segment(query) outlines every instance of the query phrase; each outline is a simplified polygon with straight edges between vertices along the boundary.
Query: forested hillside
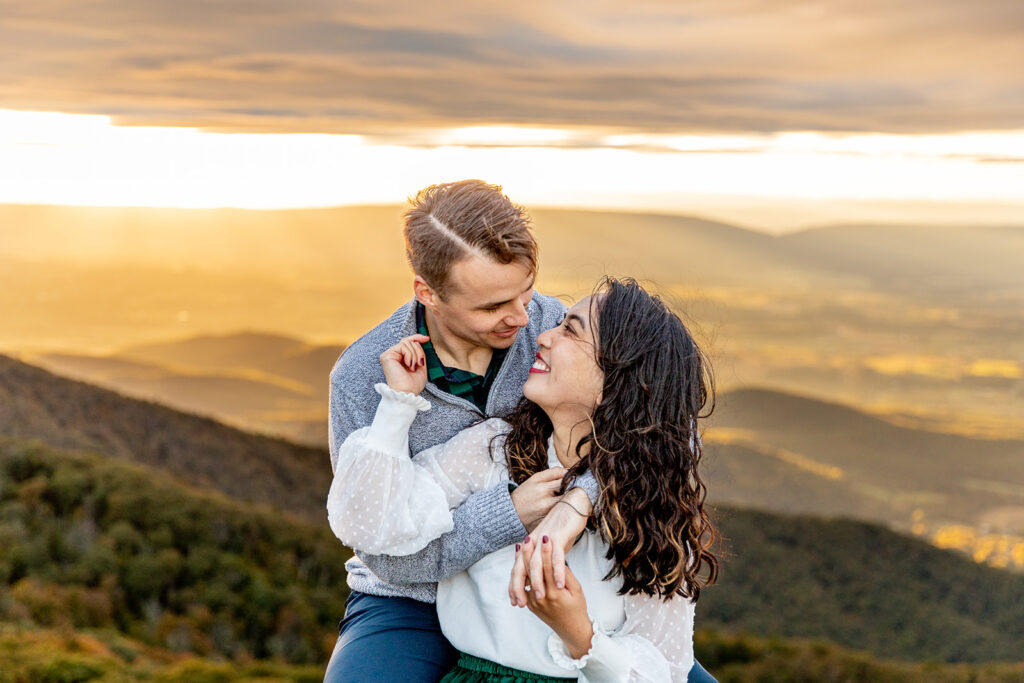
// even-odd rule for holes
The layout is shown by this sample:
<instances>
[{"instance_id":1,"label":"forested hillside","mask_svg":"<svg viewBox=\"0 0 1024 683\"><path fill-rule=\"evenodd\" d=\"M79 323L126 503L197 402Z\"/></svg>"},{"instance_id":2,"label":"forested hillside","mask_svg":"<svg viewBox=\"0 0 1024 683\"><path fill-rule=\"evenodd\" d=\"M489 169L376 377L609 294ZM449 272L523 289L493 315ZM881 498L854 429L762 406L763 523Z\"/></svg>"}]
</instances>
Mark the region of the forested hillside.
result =
<instances>
[{"instance_id":1,"label":"forested hillside","mask_svg":"<svg viewBox=\"0 0 1024 683\"><path fill-rule=\"evenodd\" d=\"M294 662L326 662L346 593L343 565L348 553L326 527L277 510L186 487L149 468L97 455L54 450L37 442L6 439L0 446L0 540L7 551L0 558L0 619L47 627L110 628L151 645L203 655L265 657ZM980 566L958 556L867 523L786 517L725 508L718 511L724 538L721 584L707 590L698 608L698 625L735 633L824 638L880 657L956 661L1015 660L1024 635L1024 577Z\"/></svg>"},{"instance_id":2,"label":"forested hillside","mask_svg":"<svg viewBox=\"0 0 1024 683\"><path fill-rule=\"evenodd\" d=\"M235 659L270 658L291 662L318 663L328 658L347 594L343 564L350 554L324 524L315 524L276 509L232 500L222 495L187 487L152 469L97 455L54 450L35 441L0 441L0 586L0 620L46 627L112 629L148 644L177 651Z\"/></svg>"},{"instance_id":3,"label":"forested hillside","mask_svg":"<svg viewBox=\"0 0 1024 683\"><path fill-rule=\"evenodd\" d=\"M153 403L127 398L111 391L58 376L0 354L0 435L40 439L58 448L88 449L154 467L196 486L218 490L237 499L257 503L268 503L316 522L326 520L325 502L331 474L328 451L244 432L210 419L184 413Z\"/></svg>"}]
</instances>

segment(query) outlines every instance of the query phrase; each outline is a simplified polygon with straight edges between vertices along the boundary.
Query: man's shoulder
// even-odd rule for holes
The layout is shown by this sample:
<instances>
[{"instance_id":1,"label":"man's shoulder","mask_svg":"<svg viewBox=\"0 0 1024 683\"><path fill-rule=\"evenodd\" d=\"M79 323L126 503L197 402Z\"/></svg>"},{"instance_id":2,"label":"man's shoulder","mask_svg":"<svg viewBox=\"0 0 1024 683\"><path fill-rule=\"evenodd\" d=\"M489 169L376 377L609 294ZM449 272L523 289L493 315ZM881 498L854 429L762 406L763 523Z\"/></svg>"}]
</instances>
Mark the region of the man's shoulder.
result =
<instances>
[{"instance_id":1,"label":"man's shoulder","mask_svg":"<svg viewBox=\"0 0 1024 683\"><path fill-rule=\"evenodd\" d=\"M368 379L376 374L367 370L379 370L379 358L381 354L411 332L406 331L412 318L413 302L410 301L398 308L393 314L349 345L344 350L336 361L331 372L331 380L352 379L356 377Z\"/></svg>"}]
</instances>

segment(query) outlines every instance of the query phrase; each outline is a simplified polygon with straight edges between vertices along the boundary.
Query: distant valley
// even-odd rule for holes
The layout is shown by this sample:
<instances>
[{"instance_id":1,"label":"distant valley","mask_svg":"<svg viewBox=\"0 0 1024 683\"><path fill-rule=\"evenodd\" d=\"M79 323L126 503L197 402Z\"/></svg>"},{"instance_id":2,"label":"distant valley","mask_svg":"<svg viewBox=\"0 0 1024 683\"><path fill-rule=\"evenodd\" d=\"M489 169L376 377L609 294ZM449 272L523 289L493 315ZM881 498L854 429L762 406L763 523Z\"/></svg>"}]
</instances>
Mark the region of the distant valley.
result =
<instances>
[{"instance_id":1,"label":"distant valley","mask_svg":"<svg viewBox=\"0 0 1024 683\"><path fill-rule=\"evenodd\" d=\"M714 501L790 513L808 513L876 520L998 566L1024 566L1024 227L834 225L774 236L699 217L548 209L533 212L541 256L538 290L572 300L587 293L601 274L635 275L649 283L682 313L711 357L721 400L707 430L707 473ZM311 470L319 468L326 439L327 371L345 346L410 297L410 278L399 229L401 206L385 206L283 211L191 210L18 206L0 206L0 278L13 285L0 289L0 351L57 374L306 446ZM84 423L73 443L107 443L117 453L127 452L125 429ZM44 430L59 431L64 418L44 420Z\"/></svg>"},{"instance_id":2,"label":"distant valley","mask_svg":"<svg viewBox=\"0 0 1024 683\"><path fill-rule=\"evenodd\" d=\"M533 211L541 256L538 290L572 299L587 293L602 273L636 276L654 285L688 318L711 353L722 389L761 386L843 403L920 428L997 439L1024 439L1024 242L1024 228L832 225L777 237L697 217L548 209ZM399 229L401 206L279 211L122 209L0 205L0 278L15 285L0 290L0 353L122 355L127 348L256 330L297 339L314 347L342 347L411 297L411 285ZM193 378L162 387L171 402ZM278 420L290 434L301 431L301 417ZM159 365L190 365L160 357ZM279 395L284 406L300 398ZM133 392L156 390L140 384ZM279 374L257 365L258 373Z\"/></svg>"}]
</instances>

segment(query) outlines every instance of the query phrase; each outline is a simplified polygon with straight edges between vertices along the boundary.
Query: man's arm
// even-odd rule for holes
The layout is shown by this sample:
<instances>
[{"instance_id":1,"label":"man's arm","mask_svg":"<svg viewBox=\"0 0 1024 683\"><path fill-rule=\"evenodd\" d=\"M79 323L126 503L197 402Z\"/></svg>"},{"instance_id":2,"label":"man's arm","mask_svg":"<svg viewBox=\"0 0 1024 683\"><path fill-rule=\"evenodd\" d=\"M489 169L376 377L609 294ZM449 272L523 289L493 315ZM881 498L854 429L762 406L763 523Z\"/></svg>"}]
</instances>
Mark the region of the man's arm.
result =
<instances>
[{"instance_id":1,"label":"man's arm","mask_svg":"<svg viewBox=\"0 0 1024 683\"><path fill-rule=\"evenodd\" d=\"M430 543L417 553L404 556L372 555L359 554L359 558L377 576L388 583L399 584L441 581L467 568L486 555L523 539L527 532L514 508L506 483L502 482L495 486L473 494L452 513L453 529Z\"/></svg>"},{"instance_id":2,"label":"man's arm","mask_svg":"<svg viewBox=\"0 0 1024 683\"><path fill-rule=\"evenodd\" d=\"M489 553L523 540L527 532L513 504L506 481L494 487L474 494L452 513L453 530L433 541L417 553L400 557L383 555L358 555L373 573L386 582L396 584L442 581L464 570ZM568 530L565 535L576 536L577 515L549 514L540 525L550 529L556 526L565 526ZM598 487L593 475L588 472L573 483L590 497L591 506L596 503ZM459 547L464 542L478 544L478 549Z\"/></svg>"},{"instance_id":3,"label":"man's arm","mask_svg":"<svg viewBox=\"0 0 1024 683\"><path fill-rule=\"evenodd\" d=\"M506 483L502 483L492 488L474 493L452 513L453 529L412 555L398 556L358 554L360 558L375 575L387 582L397 584L440 581L464 570L488 554L523 539L527 532L513 503ZM376 409L378 398L371 385L364 396L353 396L353 390L375 380L357 372L356 364L343 355L331 373L329 411L329 443L333 470L337 461L339 448L350 433L371 423ZM588 472L576 482L594 502L597 497L597 483Z\"/></svg>"},{"instance_id":4,"label":"man's arm","mask_svg":"<svg viewBox=\"0 0 1024 683\"><path fill-rule=\"evenodd\" d=\"M472 494L453 514L453 529L414 554L401 557L359 554L360 558L375 575L390 583L436 582L463 570L491 552L523 538L527 533L514 507L506 483ZM375 377L367 378L357 359L342 357L331 371L329 409L329 441L332 469L336 466L340 447L350 433L371 423L377 406L377 395L367 381L375 381ZM354 396L353 391L365 386L367 396Z\"/></svg>"}]
</instances>

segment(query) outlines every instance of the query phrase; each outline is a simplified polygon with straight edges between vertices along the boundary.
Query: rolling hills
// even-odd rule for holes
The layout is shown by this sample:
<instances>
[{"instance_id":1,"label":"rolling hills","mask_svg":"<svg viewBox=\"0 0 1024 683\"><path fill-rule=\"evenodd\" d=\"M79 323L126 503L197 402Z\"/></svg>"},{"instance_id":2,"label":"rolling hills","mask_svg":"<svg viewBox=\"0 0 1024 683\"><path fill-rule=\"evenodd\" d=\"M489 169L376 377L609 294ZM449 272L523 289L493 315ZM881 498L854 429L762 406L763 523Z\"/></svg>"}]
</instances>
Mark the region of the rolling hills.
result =
<instances>
[{"instance_id":1,"label":"rolling hills","mask_svg":"<svg viewBox=\"0 0 1024 683\"><path fill-rule=\"evenodd\" d=\"M709 589L697 607L697 620L702 626L786 636L823 638L882 657L959 661L1020 660L1024 618L1024 576L979 565L963 557L874 525L850 520L784 516L723 507L717 512L727 549L721 584Z\"/></svg>"},{"instance_id":2,"label":"rolling hills","mask_svg":"<svg viewBox=\"0 0 1024 683\"><path fill-rule=\"evenodd\" d=\"M180 410L211 416L226 423L251 431L285 437L296 442L321 447L327 443L325 412L328 396L327 374L344 347L334 345L311 345L289 337L252 333L210 336L128 348L103 356L65 353L49 353L26 356L32 363L62 376L80 380L134 397L158 402Z\"/></svg>"},{"instance_id":3,"label":"rolling hills","mask_svg":"<svg viewBox=\"0 0 1024 683\"><path fill-rule=\"evenodd\" d=\"M987 514L996 509L1018 508L1024 513L1024 440L982 440L903 427L839 404L769 390L748 389L731 391L721 396L708 428L709 447L727 480L722 482L728 501L777 499L777 504L757 506L781 511L844 515L893 523L909 531L912 512L919 510L936 523L962 523L974 526L991 525ZM1024 526L1007 525L999 531L1024 535ZM984 482L1002 484L984 489Z\"/></svg>"},{"instance_id":4,"label":"rolling hills","mask_svg":"<svg viewBox=\"0 0 1024 683\"><path fill-rule=\"evenodd\" d=\"M0 434L20 438L38 438L55 447L97 451L107 455L148 465L193 485L215 489L240 500L256 503L272 502L279 507L320 523L326 518L324 503L330 483L330 462L326 451L240 431L208 418L178 412L167 407L133 399L80 382L59 377L0 354Z\"/></svg>"},{"instance_id":5,"label":"rolling hills","mask_svg":"<svg viewBox=\"0 0 1024 683\"><path fill-rule=\"evenodd\" d=\"M784 513L850 517L882 523L1004 566L1024 568L1024 452L1024 441L976 439L901 426L843 405L766 389L744 389L721 393L705 433L707 451L704 473L713 502ZM192 457L169 434L197 429L189 425L175 426L178 414L56 377L22 362L0 359L0 373L6 366L8 381L0 380L0 395L12 396L7 408L0 407L0 431L4 424L17 436L45 438L59 432L58 446L106 448L244 499L262 501L268 485L257 472L276 472L275 478L288 482L289 505L319 520L329 475L325 450L276 442L281 454L247 463L242 455L254 436L196 418L221 459L217 473L205 465L173 468L159 454L170 447L184 463ZM295 339L250 334L212 337L153 347L144 362L119 357L42 357L47 362L59 361L78 375L118 389L263 431L310 437L310 443L326 443L326 395L308 395L287 405L279 401L280 383L291 382L300 387L303 376L325 376L334 360L332 347L307 347ZM255 363L278 349L299 348L304 362L290 376L262 375L240 363ZM96 430L95 422L106 414L141 416L131 419L161 426L150 436L126 426ZM196 363L188 372L209 374L178 375L179 392L159 393L173 383L158 375L174 372L156 361ZM93 409L69 415L60 407L68 394ZM215 367L222 362L235 362L234 371L251 373L243 380ZM950 529L974 530L974 537L958 540L947 535ZM33 408L14 415L13 408L33 396ZM240 347L249 340L259 341L251 357ZM124 379L157 374L157 379ZM286 363L266 361L277 370ZM217 391L203 390L215 383Z\"/></svg>"},{"instance_id":6,"label":"rolling hills","mask_svg":"<svg viewBox=\"0 0 1024 683\"><path fill-rule=\"evenodd\" d=\"M651 281L692 323L713 355L722 387L765 386L899 416L929 429L996 438L1024 438L1024 261L1020 228L838 225L775 236L691 216L547 209L533 212L541 251L538 287L543 292L579 298L605 272ZM235 335L238 330L257 329L311 342L314 347L340 346L367 330L411 295L399 228L400 207L354 207L293 211L181 210L10 206L0 206L5 239L0 244L0 278L14 285L0 290L0 350L19 353L120 354L127 348L159 346L170 340ZM306 430L300 418L278 409L279 422L295 437ZM291 369L260 366L260 372L276 375ZM255 426L247 416L232 416L234 423ZM302 379L322 392L318 377Z\"/></svg>"}]
</instances>

